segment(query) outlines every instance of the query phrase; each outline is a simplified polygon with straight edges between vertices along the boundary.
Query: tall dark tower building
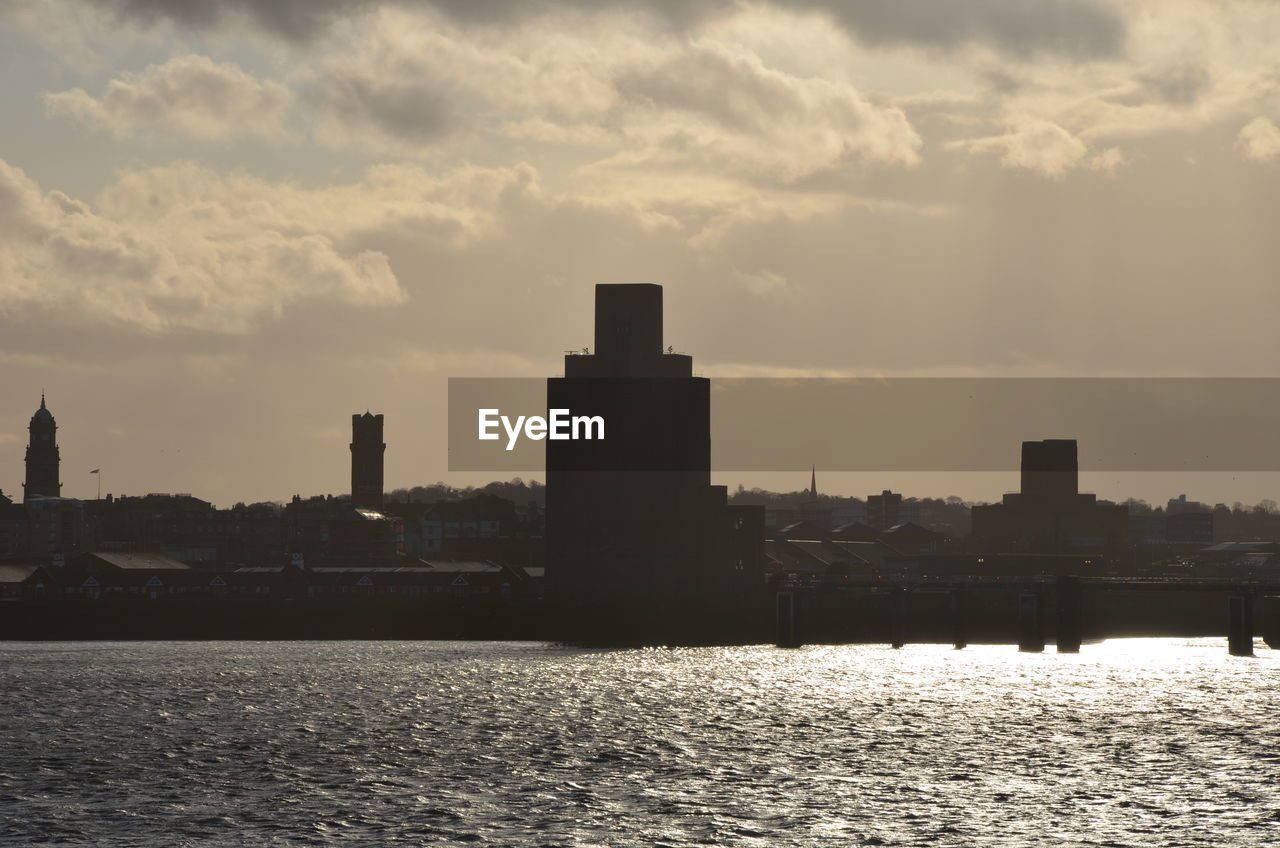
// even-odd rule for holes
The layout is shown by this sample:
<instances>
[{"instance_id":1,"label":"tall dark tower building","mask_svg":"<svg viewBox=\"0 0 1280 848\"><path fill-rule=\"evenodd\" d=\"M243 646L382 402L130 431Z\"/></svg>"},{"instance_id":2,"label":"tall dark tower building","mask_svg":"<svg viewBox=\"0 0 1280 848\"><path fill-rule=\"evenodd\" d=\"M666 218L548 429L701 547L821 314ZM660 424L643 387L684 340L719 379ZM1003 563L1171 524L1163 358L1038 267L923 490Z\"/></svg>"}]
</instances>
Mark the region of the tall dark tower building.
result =
<instances>
[{"instance_id":1,"label":"tall dark tower building","mask_svg":"<svg viewBox=\"0 0 1280 848\"><path fill-rule=\"evenodd\" d=\"M59 497L61 486L59 479L60 456L56 441L57 426L53 416L46 406L44 395L42 391L41 405L31 419L29 427L30 436L25 458L26 466L26 479L24 483L24 503L40 496Z\"/></svg>"},{"instance_id":2,"label":"tall dark tower building","mask_svg":"<svg viewBox=\"0 0 1280 848\"><path fill-rule=\"evenodd\" d=\"M1126 506L1097 501L1096 495L1079 492L1077 441L1064 439L1023 442L1021 456L1021 492L1004 494L1001 503L974 506L971 511L971 542L980 550L995 552L1067 553L1087 551L1117 551L1124 545L1128 528L1128 510Z\"/></svg>"},{"instance_id":3,"label":"tall dark tower building","mask_svg":"<svg viewBox=\"0 0 1280 848\"><path fill-rule=\"evenodd\" d=\"M1053 439L1040 441L1024 441L1022 445L1021 468L1021 492L1024 497L1040 501L1069 502L1079 494L1077 440Z\"/></svg>"},{"instance_id":4,"label":"tall dark tower building","mask_svg":"<svg viewBox=\"0 0 1280 848\"><path fill-rule=\"evenodd\" d=\"M352 508L379 511L383 510L384 464L385 444L383 440L383 430L384 418L382 414L374 415L367 411L363 415L352 414L352 440L350 447L352 458L351 471L352 475L351 496Z\"/></svg>"},{"instance_id":5,"label":"tall dark tower building","mask_svg":"<svg viewBox=\"0 0 1280 848\"><path fill-rule=\"evenodd\" d=\"M604 418L605 434L602 440L547 440L546 445L547 491L546 531L548 592L553 601L578 607L654 609L672 601L705 596L759 576L757 551L750 543L743 547L733 533L759 544L763 538L763 514L726 506L726 488L710 485L710 382L692 375L692 357L662 351L662 287L651 284L598 285L595 290L595 353L565 356L563 378L548 379L548 408Z\"/></svg>"}]
</instances>

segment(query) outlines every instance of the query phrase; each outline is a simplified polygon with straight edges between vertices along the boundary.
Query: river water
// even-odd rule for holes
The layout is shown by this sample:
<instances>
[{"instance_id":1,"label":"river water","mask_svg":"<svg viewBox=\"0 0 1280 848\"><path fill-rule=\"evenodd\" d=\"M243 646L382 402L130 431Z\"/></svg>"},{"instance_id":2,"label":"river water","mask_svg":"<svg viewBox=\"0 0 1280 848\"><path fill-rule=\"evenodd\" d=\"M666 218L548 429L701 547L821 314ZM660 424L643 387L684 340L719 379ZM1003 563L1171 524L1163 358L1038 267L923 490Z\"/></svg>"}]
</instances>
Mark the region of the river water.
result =
<instances>
[{"instance_id":1,"label":"river water","mask_svg":"<svg viewBox=\"0 0 1280 848\"><path fill-rule=\"evenodd\" d=\"M1223 639L1201 640L1115 640L1085 647L1080 655L1022 654L1007 646L818 647L790 650L761 647L598 650L537 643L356 642L0 643L0 845L177 845L482 844L520 846L783 845L1280 845L1280 655L1260 646L1256 659L1229 658Z\"/></svg>"}]
</instances>

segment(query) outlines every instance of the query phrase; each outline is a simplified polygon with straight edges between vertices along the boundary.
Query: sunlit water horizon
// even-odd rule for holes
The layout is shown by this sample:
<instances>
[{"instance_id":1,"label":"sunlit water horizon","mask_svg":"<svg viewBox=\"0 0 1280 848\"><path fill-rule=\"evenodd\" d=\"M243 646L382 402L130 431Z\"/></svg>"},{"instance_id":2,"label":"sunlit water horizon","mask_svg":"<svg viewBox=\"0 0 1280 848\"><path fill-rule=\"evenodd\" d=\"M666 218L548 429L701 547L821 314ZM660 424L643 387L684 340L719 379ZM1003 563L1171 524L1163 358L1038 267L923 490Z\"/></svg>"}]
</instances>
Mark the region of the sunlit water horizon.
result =
<instances>
[{"instance_id":1,"label":"sunlit water horizon","mask_svg":"<svg viewBox=\"0 0 1280 848\"><path fill-rule=\"evenodd\" d=\"M475 843L501 845L1260 845L1280 843L1280 722L1275 719L1280 655L1258 642L1256 658L1229 657L1224 639L1125 639L1085 645L1079 655L1019 653L1013 646L860 646L598 649L543 643L385 642L121 642L0 643L0 844L273 845Z\"/></svg>"}]
</instances>

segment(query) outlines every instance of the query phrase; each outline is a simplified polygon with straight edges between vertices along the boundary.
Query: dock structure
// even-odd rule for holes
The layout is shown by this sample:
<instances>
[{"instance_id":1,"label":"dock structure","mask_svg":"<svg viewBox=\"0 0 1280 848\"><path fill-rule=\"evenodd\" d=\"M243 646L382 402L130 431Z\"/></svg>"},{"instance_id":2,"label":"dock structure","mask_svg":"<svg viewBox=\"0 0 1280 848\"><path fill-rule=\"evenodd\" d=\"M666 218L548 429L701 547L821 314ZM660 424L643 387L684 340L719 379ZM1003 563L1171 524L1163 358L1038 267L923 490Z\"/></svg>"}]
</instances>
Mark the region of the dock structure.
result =
<instances>
[{"instance_id":1,"label":"dock structure","mask_svg":"<svg viewBox=\"0 0 1280 848\"><path fill-rule=\"evenodd\" d=\"M890 621L891 647L895 649L902 649L906 642L906 623L908 591L904 588L897 588L891 592L889 613L891 617Z\"/></svg>"},{"instance_id":2,"label":"dock structure","mask_svg":"<svg viewBox=\"0 0 1280 848\"><path fill-rule=\"evenodd\" d=\"M1055 593L1056 609L1056 648L1059 653L1079 653L1083 639L1081 624L1081 599L1078 579L1071 576L1061 576L1056 579Z\"/></svg>"},{"instance_id":3,"label":"dock structure","mask_svg":"<svg viewBox=\"0 0 1280 848\"><path fill-rule=\"evenodd\" d=\"M1040 591L1023 591L1018 598L1018 651L1036 653L1045 651L1045 643L1042 597Z\"/></svg>"},{"instance_id":4,"label":"dock structure","mask_svg":"<svg viewBox=\"0 0 1280 848\"><path fill-rule=\"evenodd\" d=\"M951 621L952 643L955 649L961 650L967 647L968 643L967 612L967 603L966 594L963 589L951 589L949 593L949 609Z\"/></svg>"},{"instance_id":5,"label":"dock structure","mask_svg":"<svg viewBox=\"0 0 1280 848\"><path fill-rule=\"evenodd\" d=\"M779 647L788 648L801 646L801 641L797 638L796 617L796 602L795 593L787 591L777 593L775 607L775 644Z\"/></svg>"},{"instance_id":6,"label":"dock structure","mask_svg":"<svg viewBox=\"0 0 1280 848\"><path fill-rule=\"evenodd\" d=\"M1228 600L1228 647L1230 655L1248 657L1253 656L1253 598L1249 594L1232 594Z\"/></svg>"},{"instance_id":7,"label":"dock structure","mask_svg":"<svg viewBox=\"0 0 1280 848\"><path fill-rule=\"evenodd\" d=\"M1051 640L1059 653L1079 653L1086 640L1139 636L1226 636L1230 655L1252 657L1254 636L1261 635L1271 644L1280 645L1280 584L1207 578L1166 579L1063 575L1018 577L945 577L886 580L881 576L847 580L836 592L793 585L777 595L774 630L777 644L793 647L803 643L886 643L897 650L909 643L943 643L962 649L973 643L1015 644L1021 652L1042 653ZM798 626L803 606L804 627Z\"/></svg>"}]
</instances>

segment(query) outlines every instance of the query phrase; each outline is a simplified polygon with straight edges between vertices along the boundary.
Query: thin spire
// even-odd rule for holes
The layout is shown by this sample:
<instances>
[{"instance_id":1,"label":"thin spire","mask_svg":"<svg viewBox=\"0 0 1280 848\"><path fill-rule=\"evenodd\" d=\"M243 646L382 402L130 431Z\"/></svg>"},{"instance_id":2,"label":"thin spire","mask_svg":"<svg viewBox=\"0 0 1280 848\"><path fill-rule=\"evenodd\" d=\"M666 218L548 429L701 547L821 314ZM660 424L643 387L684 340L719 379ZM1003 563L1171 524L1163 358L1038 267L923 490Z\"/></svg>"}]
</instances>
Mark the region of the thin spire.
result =
<instances>
[{"instance_id":1,"label":"thin spire","mask_svg":"<svg viewBox=\"0 0 1280 848\"><path fill-rule=\"evenodd\" d=\"M811 467L811 480L810 495L816 499L818 495L816 484L816 465Z\"/></svg>"},{"instance_id":2,"label":"thin spire","mask_svg":"<svg viewBox=\"0 0 1280 848\"><path fill-rule=\"evenodd\" d=\"M46 409L45 396L45 391L42 387L41 404L41 409Z\"/></svg>"}]
</instances>

